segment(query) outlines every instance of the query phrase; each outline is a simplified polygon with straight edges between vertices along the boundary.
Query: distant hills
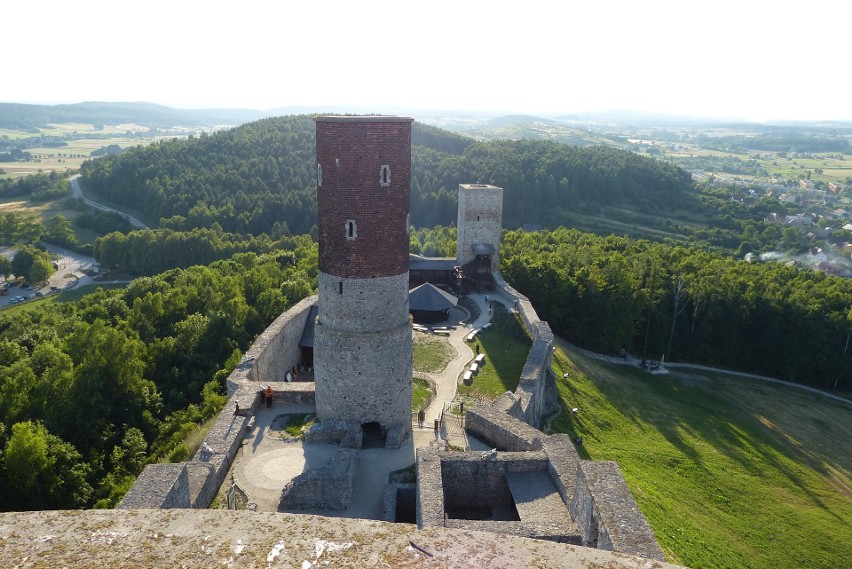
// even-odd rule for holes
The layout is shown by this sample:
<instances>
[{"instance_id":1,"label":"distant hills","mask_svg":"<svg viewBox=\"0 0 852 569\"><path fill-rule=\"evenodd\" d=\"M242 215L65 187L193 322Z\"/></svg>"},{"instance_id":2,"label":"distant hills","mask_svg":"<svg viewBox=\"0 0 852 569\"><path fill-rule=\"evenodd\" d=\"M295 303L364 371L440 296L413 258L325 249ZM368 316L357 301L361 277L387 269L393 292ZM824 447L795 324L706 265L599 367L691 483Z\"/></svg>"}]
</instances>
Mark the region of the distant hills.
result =
<instances>
[{"instance_id":1,"label":"distant hills","mask_svg":"<svg viewBox=\"0 0 852 569\"><path fill-rule=\"evenodd\" d=\"M232 125L242 124L272 115L272 112L246 109L213 109L193 110L179 109L143 102L85 102L81 103L57 105L37 105L10 103L0 103L0 128L27 130L31 131L52 124L77 123L97 126L124 124L135 124L151 128L167 128L175 126Z\"/></svg>"},{"instance_id":2,"label":"distant hills","mask_svg":"<svg viewBox=\"0 0 852 569\"><path fill-rule=\"evenodd\" d=\"M571 144L585 145L594 144L617 145L615 141L589 133L596 127L619 125L640 128L657 127L715 128L722 127L759 131L766 129L791 128L813 130L826 129L852 131L852 121L792 121L783 123L763 124L744 121L736 118L724 119L619 110L601 112L528 114L505 114L474 111L360 107L342 106L290 106L263 110L240 108L181 109L145 102L112 102L90 101L82 103L50 105L0 102L0 128L34 131L50 124L74 123L100 125L135 124L151 128L214 126L234 126L274 116L319 114L380 113L413 116L420 122L483 139L548 139Z\"/></svg>"}]
</instances>

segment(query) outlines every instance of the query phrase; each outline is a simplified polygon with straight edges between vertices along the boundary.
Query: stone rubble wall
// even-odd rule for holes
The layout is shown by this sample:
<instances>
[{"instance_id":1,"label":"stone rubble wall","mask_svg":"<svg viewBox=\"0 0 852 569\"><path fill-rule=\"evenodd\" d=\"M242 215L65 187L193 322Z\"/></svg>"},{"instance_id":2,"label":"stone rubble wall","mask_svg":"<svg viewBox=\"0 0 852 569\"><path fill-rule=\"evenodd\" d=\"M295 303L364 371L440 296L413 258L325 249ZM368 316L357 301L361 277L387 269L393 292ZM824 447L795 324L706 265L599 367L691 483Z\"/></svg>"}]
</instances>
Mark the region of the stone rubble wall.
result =
<instances>
[{"instance_id":1,"label":"stone rubble wall","mask_svg":"<svg viewBox=\"0 0 852 569\"><path fill-rule=\"evenodd\" d=\"M118 509L162 509L191 508L188 473L184 462L174 464L151 464L146 466L133 485L118 505Z\"/></svg>"},{"instance_id":2,"label":"stone rubble wall","mask_svg":"<svg viewBox=\"0 0 852 569\"><path fill-rule=\"evenodd\" d=\"M400 500L413 504L416 503L416 483L387 483L383 499L382 518L383 521L392 522L398 521L397 516L398 504Z\"/></svg>"},{"instance_id":3,"label":"stone rubble wall","mask_svg":"<svg viewBox=\"0 0 852 569\"><path fill-rule=\"evenodd\" d=\"M309 428L305 434L305 442L312 444L333 444L348 448L358 449L362 448L363 436L361 425L354 422L342 420L328 420L320 422L316 422Z\"/></svg>"},{"instance_id":4,"label":"stone rubble wall","mask_svg":"<svg viewBox=\"0 0 852 569\"><path fill-rule=\"evenodd\" d=\"M570 507L572 516L579 526L584 545L664 561L664 556L645 517L639 509L634 497L625 482L617 463L610 461L580 461L576 474L577 485Z\"/></svg>"},{"instance_id":5,"label":"stone rubble wall","mask_svg":"<svg viewBox=\"0 0 852 569\"><path fill-rule=\"evenodd\" d=\"M344 510L349 508L351 504L351 499L357 467L358 452L353 450L338 450L326 466L307 471L296 476L284 489L280 503L280 507L284 509L313 509Z\"/></svg>"},{"instance_id":6,"label":"stone rubble wall","mask_svg":"<svg viewBox=\"0 0 852 569\"><path fill-rule=\"evenodd\" d=\"M185 463L189 481L189 494L191 501L190 507L196 509L207 508L211 504L219 489L218 478L214 469L213 465L203 462L193 461Z\"/></svg>"},{"instance_id":7,"label":"stone rubble wall","mask_svg":"<svg viewBox=\"0 0 852 569\"><path fill-rule=\"evenodd\" d=\"M431 527L444 527L445 520L443 490L444 486L442 476L440 449L435 443L427 447L420 447L416 449L416 520L418 528Z\"/></svg>"},{"instance_id":8,"label":"stone rubble wall","mask_svg":"<svg viewBox=\"0 0 852 569\"><path fill-rule=\"evenodd\" d=\"M548 323L540 319L529 299L506 283L499 271L495 271L494 276L499 295L517 310L523 324L532 339L532 345L519 380L519 384L514 394L514 404L507 410L511 415L535 427L539 427L542 418L556 401L555 392L555 383L550 372L554 340L554 335ZM548 394L548 390L552 390L555 394Z\"/></svg>"},{"instance_id":9,"label":"stone rubble wall","mask_svg":"<svg viewBox=\"0 0 852 569\"><path fill-rule=\"evenodd\" d=\"M580 458L569 435L560 433L548 436L543 442L543 449L549 458L548 471L556 486L562 500L567 505L571 504L575 491L578 466L580 462Z\"/></svg>"},{"instance_id":10,"label":"stone rubble wall","mask_svg":"<svg viewBox=\"0 0 852 569\"><path fill-rule=\"evenodd\" d=\"M520 452L538 450L542 449L542 439L546 438L543 433L511 415L489 406L473 405L467 408L465 418L465 428L470 434L502 451Z\"/></svg>"},{"instance_id":11,"label":"stone rubble wall","mask_svg":"<svg viewBox=\"0 0 852 569\"><path fill-rule=\"evenodd\" d=\"M485 453L479 452L454 453L450 452L441 453L441 468L443 485L443 496L445 507L448 503L453 508L474 508L482 505L510 507L512 496L506 478L506 472L547 471L547 457L544 453L531 451L516 453L510 452L498 453L491 458L483 458Z\"/></svg>"}]
</instances>

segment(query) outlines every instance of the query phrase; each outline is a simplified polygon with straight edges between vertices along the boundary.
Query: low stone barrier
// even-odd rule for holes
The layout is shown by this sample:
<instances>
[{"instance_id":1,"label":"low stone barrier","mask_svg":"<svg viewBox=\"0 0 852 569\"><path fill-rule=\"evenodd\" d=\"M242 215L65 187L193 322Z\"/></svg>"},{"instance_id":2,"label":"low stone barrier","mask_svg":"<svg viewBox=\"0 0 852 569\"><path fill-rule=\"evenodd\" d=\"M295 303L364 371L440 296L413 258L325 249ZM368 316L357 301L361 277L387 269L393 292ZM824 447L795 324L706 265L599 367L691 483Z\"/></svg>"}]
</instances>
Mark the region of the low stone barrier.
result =
<instances>
[{"instance_id":1,"label":"low stone barrier","mask_svg":"<svg viewBox=\"0 0 852 569\"><path fill-rule=\"evenodd\" d=\"M465 429L472 435L502 451L513 451L518 452L538 450L542 449L542 440L545 435L528 424L500 410L488 406L474 405L467 409L465 417Z\"/></svg>"},{"instance_id":2,"label":"low stone barrier","mask_svg":"<svg viewBox=\"0 0 852 569\"><path fill-rule=\"evenodd\" d=\"M188 472L184 463L174 464L153 464L146 466L133 485L118 505L118 509L162 509L187 508L191 507Z\"/></svg>"},{"instance_id":3,"label":"low stone barrier","mask_svg":"<svg viewBox=\"0 0 852 569\"><path fill-rule=\"evenodd\" d=\"M571 515L580 527L583 545L664 561L664 556L646 519L639 509L634 497L625 482L617 463L610 461L581 461L578 466L576 491L570 505Z\"/></svg>"},{"instance_id":4,"label":"low stone barrier","mask_svg":"<svg viewBox=\"0 0 852 569\"><path fill-rule=\"evenodd\" d=\"M358 452L353 450L338 450L326 466L310 470L295 477L284 489L280 503L280 507L284 509L314 509L345 510L351 506L351 498L357 466Z\"/></svg>"}]
</instances>

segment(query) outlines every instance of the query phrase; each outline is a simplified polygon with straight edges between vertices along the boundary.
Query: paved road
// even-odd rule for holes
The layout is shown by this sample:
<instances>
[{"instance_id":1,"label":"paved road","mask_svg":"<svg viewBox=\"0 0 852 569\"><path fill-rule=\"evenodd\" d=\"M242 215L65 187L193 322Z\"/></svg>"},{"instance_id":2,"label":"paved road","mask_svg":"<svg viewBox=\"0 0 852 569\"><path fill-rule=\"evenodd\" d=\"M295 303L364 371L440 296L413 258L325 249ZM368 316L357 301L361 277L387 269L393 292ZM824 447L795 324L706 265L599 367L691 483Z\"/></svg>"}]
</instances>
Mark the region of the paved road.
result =
<instances>
[{"instance_id":1,"label":"paved road","mask_svg":"<svg viewBox=\"0 0 852 569\"><path fill-rule=\"evenodd\" d=\"M115 209L93 201L83 196L78 180L79 174L69 179L69 183L74 197L82 199L85 204L93 208L103 211L116 213L122 216L128 220L133 227L140 229L145 229L148 227L136 218L130 215Z\"/></svg>"}]
</instances>

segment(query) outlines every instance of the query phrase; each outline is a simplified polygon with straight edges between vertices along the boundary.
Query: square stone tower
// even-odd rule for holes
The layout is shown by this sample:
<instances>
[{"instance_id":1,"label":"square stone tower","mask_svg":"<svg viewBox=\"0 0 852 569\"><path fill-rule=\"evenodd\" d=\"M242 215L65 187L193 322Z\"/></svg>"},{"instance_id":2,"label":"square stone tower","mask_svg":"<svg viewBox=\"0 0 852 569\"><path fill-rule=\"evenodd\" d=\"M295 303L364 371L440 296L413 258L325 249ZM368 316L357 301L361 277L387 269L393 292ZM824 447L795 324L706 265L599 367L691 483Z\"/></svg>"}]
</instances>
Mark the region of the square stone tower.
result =
<instances>
[{"instance_id":1,"label":"square stone tower","mask_svg":"<svg viewBox=\"0 0 852 569\"><path fill-rule=\"evenodd\" d=\"M388 447L400 447L411 430L412 366L412 342L408 311L409 210L411 167L411 118L383 116L326 116L316 118L316 140L319 249L319 310L315 329L314 354L317 418L324 423L345 423L351 441L353 429L365 437L383 439Z\"/></svg>"},{"instance_id":2,"label":"square stone tower","mask_svg":"<svg viewBox=\"0 0 852 569\"><path fill-rule=\"evenodd\" d=\"M457 252L457 261L462 267L475 260L490 263L490 270L499 270L499 253L501 240L503 188L485 184L460 184L458 191Z\"/></svg>"}]
</instances>

